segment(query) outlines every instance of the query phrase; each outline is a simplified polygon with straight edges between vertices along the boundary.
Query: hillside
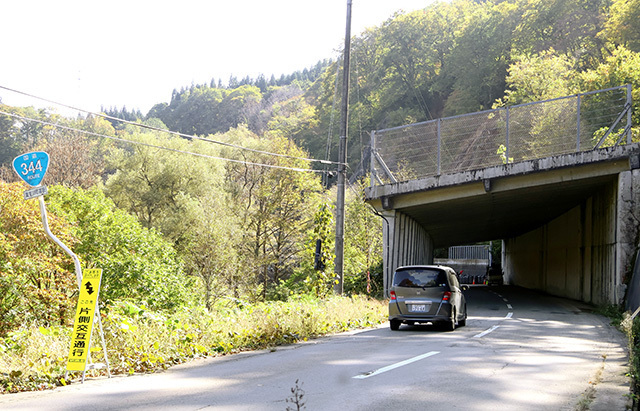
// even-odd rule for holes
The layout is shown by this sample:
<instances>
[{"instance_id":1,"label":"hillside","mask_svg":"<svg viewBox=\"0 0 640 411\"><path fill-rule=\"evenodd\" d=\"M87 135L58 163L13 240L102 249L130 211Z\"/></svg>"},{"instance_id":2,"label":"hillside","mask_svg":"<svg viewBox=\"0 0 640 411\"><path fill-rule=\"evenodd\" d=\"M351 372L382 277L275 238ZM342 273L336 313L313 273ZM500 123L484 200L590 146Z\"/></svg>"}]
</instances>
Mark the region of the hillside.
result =
<instances>
[{"instance_id":1,"label":"hillside","mask_svg":"<svg viewBox=\"0 0 640 411\"><path fill-rule=\"evenodd\" d=\"M352 42L349 141L349 164L355 169L372 130L488 109L498 104L515 104L632 83L639 94L640 69L637 63L640 50L640 0L535 0L487 1L456 0L437 2L420 11L394 16L380 26L355 35ZM159 103L145 117L158 117L170 129L186 133L202 135L224 132L243 123L259 135L274 131L299 143L315 158L336 157L339 125L339 95L337 85L341 84L340 62L324 60L314 67L279 79L231 79L224 88L220 81L174 91L170 103Z\"/></svg>"}]
</instances>

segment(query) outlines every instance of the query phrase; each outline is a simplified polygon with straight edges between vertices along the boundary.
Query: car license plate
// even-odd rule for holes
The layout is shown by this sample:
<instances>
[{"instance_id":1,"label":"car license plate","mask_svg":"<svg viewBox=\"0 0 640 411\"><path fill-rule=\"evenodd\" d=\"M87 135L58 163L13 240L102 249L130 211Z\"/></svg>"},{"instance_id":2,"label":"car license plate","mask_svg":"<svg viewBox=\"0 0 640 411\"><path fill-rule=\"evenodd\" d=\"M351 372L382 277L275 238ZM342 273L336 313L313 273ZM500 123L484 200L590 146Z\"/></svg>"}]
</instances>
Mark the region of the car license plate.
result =
<instances>
[{"instance_id":1,"label":"car license plate","mask_svg":"<svg viewBox=\"0 0 640 411\"><path fill-rule=\"evenodd\" d=\"M408 305L408 311L411 312L427 312L427 305L425 304L411 304L413 305Z\"/></svg>"}]
</instances>

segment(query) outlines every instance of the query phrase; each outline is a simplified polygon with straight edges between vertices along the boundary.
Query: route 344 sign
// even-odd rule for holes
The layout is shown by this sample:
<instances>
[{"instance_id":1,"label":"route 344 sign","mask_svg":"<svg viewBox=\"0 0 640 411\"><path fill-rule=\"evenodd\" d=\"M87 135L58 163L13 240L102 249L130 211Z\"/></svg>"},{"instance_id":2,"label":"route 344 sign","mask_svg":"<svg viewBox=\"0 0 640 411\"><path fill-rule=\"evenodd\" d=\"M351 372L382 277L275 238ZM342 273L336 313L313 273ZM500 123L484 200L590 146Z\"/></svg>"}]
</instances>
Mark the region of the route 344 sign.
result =
<instances>
[{"instance_id":1,"label":"route 344 sign","mask_svg":"<svg viewBox=\"0 0 640 411\"><path fill-rule=\"evenodd\" d=\"M13 160L13 167L16 173L28 184L34 187L39 186L45 175L49 164L49 155L45 152L40 151L38 152L32 152L20 155Z\"/></svg>"}]
</instances>

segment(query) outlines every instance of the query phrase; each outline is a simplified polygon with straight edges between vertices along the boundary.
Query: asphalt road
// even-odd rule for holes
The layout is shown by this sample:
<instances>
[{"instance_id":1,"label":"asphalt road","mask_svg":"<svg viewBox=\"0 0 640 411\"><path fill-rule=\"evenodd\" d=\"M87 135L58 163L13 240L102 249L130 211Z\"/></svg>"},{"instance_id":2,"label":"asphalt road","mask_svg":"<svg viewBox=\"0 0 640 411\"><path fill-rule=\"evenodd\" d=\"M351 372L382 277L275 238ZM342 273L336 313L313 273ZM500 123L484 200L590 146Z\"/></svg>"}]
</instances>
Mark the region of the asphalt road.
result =
<instances>
[{"instance_id":1,"label":"asphalt road","mask_svg":"<svg viewBox=\"0 0 640 411\"><path fill-rule=\"evenodd\" d=\"M95 379L47 392L0 395L0 409L7 410L274 410L296 409L319 410L525 410L624 410L629 389L626 370L625 337L609 325L608 319L592 313L586 305L512 287L476 286L466 292L469 312L467 326L448 332L429 326L401 326L400 331L391 331L388 327L342 334L275 349L195 361L157 374ZM292 402L296 385L303 395L299 403Z\"/></svg>"}]
</instances>

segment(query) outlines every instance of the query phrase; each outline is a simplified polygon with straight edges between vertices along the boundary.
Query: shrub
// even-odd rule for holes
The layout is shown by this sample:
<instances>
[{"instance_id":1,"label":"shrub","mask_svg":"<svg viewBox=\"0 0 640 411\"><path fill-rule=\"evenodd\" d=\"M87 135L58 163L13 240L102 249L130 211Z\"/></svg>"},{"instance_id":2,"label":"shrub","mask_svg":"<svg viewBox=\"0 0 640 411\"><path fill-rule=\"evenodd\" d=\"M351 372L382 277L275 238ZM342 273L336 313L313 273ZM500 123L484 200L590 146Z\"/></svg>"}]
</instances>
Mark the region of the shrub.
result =
<instances>
[{"instance_id":1,"label":"shrub","mask_svg":"<svg viewBox=\"0 0 640 411\"><path fill-rule=\"evenodd\" d=\"M107 304L113 300L130 298L145 301L145 304L153 309L171 309L185 304L189 302L193 279L184 275L181 262L171 244L153 230L142 227L136 218L117 208L104 194L99 188L73 190L62 186L55 186L50 189L51 210L64 217L73 224L73 231L79 242L74 249L88 267L103 268L103 276L100 300Z\"/></svg>"},{"instance_id":2,"label":"shrub","mask_svg":"<svg viewBox=\"0 0 640 411\"><path fill-rule=\"evenodd\" d=\"M371 327L386 321L386 305L379 301L360 296L350 297L332 297L323 301L306 295L293 298L288 302L277 302L243 305L238 301L218 302L214 312L209 313L202 307L184 307L171 314L159 314L129 301L115 301L104 316L103 323L108 355L112 374L129 374L161 370L196 357L222 355L246 350L267 348L351 329ZM38 328L30 327L12 333L0 341L0 393L49 388L69 382L63 380L71 336L71 327ZM104 362L102 351L96 343L91 356L94 362ZM88 374L104 373L104 370L94 370Z\"/></svg>"},{"instance_id":3,"label":"shrub","mask_svg":"<svg viewBox=\"0 0 640 411\"><path fill-rule=\"evenodd\" d=\"M23 183L8 184L0 181L0 319L0 337L10 331L33 323L50 325L67 324L73 314L71 295L76 289L73 261L60 247L48 238L44 230L38 205L36 200L25 201L22 196ZM64 243L71 248L77 242L71 234L71 228L64 220L50 214L48 220L50 230Z\"/></svg>"}]
</instances>

